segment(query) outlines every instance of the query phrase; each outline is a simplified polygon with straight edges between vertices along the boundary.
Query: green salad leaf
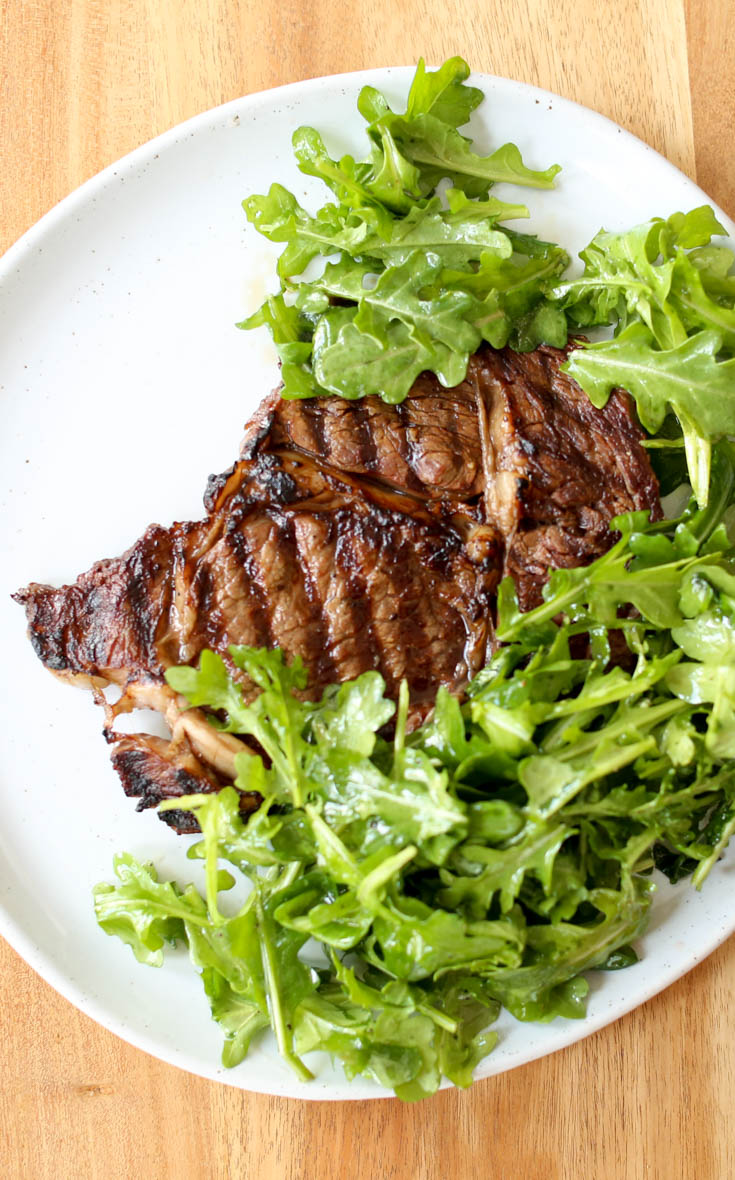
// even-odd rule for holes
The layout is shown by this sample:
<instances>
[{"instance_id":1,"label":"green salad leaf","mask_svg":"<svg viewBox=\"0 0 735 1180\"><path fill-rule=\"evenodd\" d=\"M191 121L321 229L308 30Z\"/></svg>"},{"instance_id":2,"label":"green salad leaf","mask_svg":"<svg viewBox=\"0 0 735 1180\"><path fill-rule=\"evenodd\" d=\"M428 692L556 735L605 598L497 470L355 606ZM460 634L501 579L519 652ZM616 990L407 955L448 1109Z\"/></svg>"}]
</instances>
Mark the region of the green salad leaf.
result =
<instances>
[{"instance_id":1,"label":"green salad leaf","mask_svg":"<svg viewBox=\"0 0 735 1180\"><path fill-rule=\"evenodd\" d=\"M691 483L699 502L706 505L709 488L709 473L711 441L723 435L735 434L735 357L718 362L723 340L715 331L702 330L683 340L678 346L666 349L656 348L650 331L642 324L634 321L613 339L575 350L566 366L596 406L604 405L612 388L623 385L636 400L641 421L645 428L654 433L661 427L668 412L673 411L681 426Z\"/></svg>"}]
</instances>

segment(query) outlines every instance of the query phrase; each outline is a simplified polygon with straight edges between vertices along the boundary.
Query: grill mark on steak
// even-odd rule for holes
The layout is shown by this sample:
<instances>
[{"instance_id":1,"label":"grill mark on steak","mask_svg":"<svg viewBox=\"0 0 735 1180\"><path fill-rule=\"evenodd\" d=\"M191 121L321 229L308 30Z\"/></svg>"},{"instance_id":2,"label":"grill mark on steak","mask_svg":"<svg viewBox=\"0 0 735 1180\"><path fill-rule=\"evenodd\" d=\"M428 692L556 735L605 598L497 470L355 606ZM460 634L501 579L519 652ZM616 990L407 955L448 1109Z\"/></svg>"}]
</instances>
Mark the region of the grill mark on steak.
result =
<instances>
[{"instance_id":1,"label":"grill mark on steak","mask_svg":"<svg viewBox=\"0 0 735 1180\"><path fill-rule=\"evenodd\" d=\"M363 400L357 402L353 414L353 420L355 428L357 446L362 459L362 464L367 473L374 473L378 466L378 449L375 444L368 412Z\"/></svg>"},{"instance_id":2,"label":"grill mark on steak","mask_svg":"<svg viewBox=\"0 0 735 1180\"><path fill-rule=\"evenodd\" d=\"M628 394L615 390L604 409L596 409L560 367L568 352L543 346L529 355L485 347L470 360L465 381L447 390L430 374L420 374L409 398L397 408L371 396L355 403L327 397L286 403L276 391L265 399L246 426L240 458L226 473L208 479L205 519L164 528L154 524L122 557L97 563L72 585L58 589L32 584L14 596L25 608L33 646L43 663L67 679L94 685L121 684L126 702L157 700L177 735L169 746L119 737L115 764L127 788L151 803L198 779L216 789L234 777L234 750L204 739L212 730L200 710L176 720L175 694L163 684L163 672L174 663L196 663L204 647L228 656L228 645L281 646L288 660L300 654L309 670L309 695L319 696L326 686L378 668L394 697L404 676L410 685L412 725L427 714L440 684L459 694L495 648L492 613L500 576L512 575L524 610L538 602L550 569L588 563L614 543L608 520L619 512L643 507L660 517L656 484ZM181 734L191 731L192 748L182 753ZM254 690L234 667L247 692Z\"/></svg>"},{"instance_id":3,"label":"grill mark on steak","mask_svg":"<svg viewBox=\"0 0 735 1180\"><path fill-rule=\"evenodd\" d=\"M311 447L306 440L302 445L302 449L307 453L312 452L317 455L321 455L329 459L330 447L327 443L329 417L318 412L308 412L304 402L299 402L299 415L302 422L308 422L313 442Z\"/></svg>"},{"instance_id":4,"label":"grill mark on steak","mask_svg":"<svg viewBox=\"0 0 735 1180\"><path fill-rule=\"evenodd\" d=\"M360 521L357 529L344 513L337 517L341 543L340 547L341 569L349 570L351 583L354 588L358 603L363 607L363 622L374 656L374 666L379 668L384 676L388 694L395 695L397 688L394 669L395 651L391 649L389 629L384 626L380 599L374 596L391 591L388 575L381 573L381 561L385 556L385 550L381 551L384 535L380 519L366 522Z\"/></svg>"},{"instance_id":5,"label":"grill mark on steak","mask_svg":"<svg viewBox=\"0 0 735 1180\"><path fill-rule=\"evenodd\" d=\"M380 458L374 469L376 475L395 487L409 492L426 491L411 467L409 450L403 432L403 418L400 406L391 406L388 414L383 413L382 407L374 406L370 408L372 430L376 451Z\"/></svg>"},{"instance_id":6,"label":"grill mark on steak","mask_svg":"<svg viewBox=\"0 0 735 1180\"><path fill-rule=\"evenodd\" d=\"M236 641L251 644L249 636L258 633L268 635L267 646L277 646L279 641L278 611L280 594L283 589L283 555L279 554L280 529L271 512L267 511L242 522L241 528L233 531L231 539L235 554L234 568L229 583L237 592L233 594L234 608L226 613L227 625L224 638L227 644L236 642L234 635L243 636ZM249 554L246 570L240 571L237 548L241 544ZM253 600L257 606L254 616L249 612ZM273 561L273 569L268 568L269 561ZM241 576L247 573L247 581Z\"/></svg>"},{"instance_id":7,"label":"grill mark on steak","mask_svg":"<svg viewBox=\"0 0 735 1180\"><path fill-rule=\"evenodd\" d=\"M242 632L253 636L252 646L275 647L268 597L258 578L258 571L249 531L244 529L234 529L225 537L228 550L228 563L231 573L228 583L229 597L237 605L236 609L247 615L248 621ZM219 630L211 639L218 649L225 647L236 640L230 638L229 630L231 626L232 612L224 602L218 605L217 614L222 620ZM212 580L207 570L207 578Z\"/></svg>"},{"instance_id":8,"label":"grill mark on steak","mask_svg":"<svg viewBox=\"0 0 735 1180\"><path fill-rule=\"evenodd\" d=\"M470 381L448 392L424 374L418 378L410 398L395 407L374 396L351 402L332 397L285 402L270 413L271 432L249 428L246 434L248 456L252 453L253 439L257 437L257 445L278 452L289 446L320 459L343 472L372 477L396 488L437 500L451 494L463 499L479 495L482 489L481 451L476 426L475 391Z\"/></svg>"},{"instance_id":9,"label":"grill mark on steak","mask_svg":"<svg viewBox=\"0 0 735 1180\"><path fill-rule=\"evenodd\" d=\"M299 532L298 528L299 516L295 515L288 523L289 537L293 544L295 562L298 567L296 578L300 572L305 594L305 599L309 605L312 622L311 632L314 638L313 652L307 664L316 668L319 680L328 683L340 679L340 671L333 658L328 621L323 598L318 583L318 574L311 570L308 558L309 550L308 539L303 531ZM322 520L320 514L303 519L311 520L315 525Z\"/></svg>"},{"instance_id":10,"label":"grill mark on steak","mask_svg":"<svg viewBox=\"0 0 735 1180\"><path fill-rule=\"evenodd\" d=\"M315 603L299 561L293 519L289 516L269 512L270 528L267 540L256 559L264 595L271 603L271 630L275 644L287 650L294 650L294 635L298 635L298 645L307 666L313 670L315 679L323 684L330 675L333 679L336 671L330 658L322 621L321 606Z\"/></svg>"},{"instance_id":11,"label":"grill mark on steak","mask_svg":"<svg viewBox=\"0 0 735 1180\"><path fill-rule=\"evenodd\" d=\"M370 614L371 629L379 650L381 666L385 669L388 694L395 697L406 668L405 645L413 645L417 651L422 637L415 619L416 572L412 553L399 542L395 543L393 538L382 528L380 520L367 521L364 531L370 533L371 547L377 548L376 561L372 563L360 562L359 551L356 566L362 565L365 572L366 600ZM422 685L417 687L420 696ZM358 541L364 539L358 534Z\"/></svg>"},{"instance_id":12,"label":"grill mark on steak","mask_svg":"<svg viewBox=\"0 0 735 1180\"><path fill-rule=\"evenodd\" d=\"M345 587L339 607L344 609L344 618L347 624L337 649L345 660L345 667L360 667L364 658L361 652L371 652L370 668L378 668L381 663L382 648L375 630L369 606L366 578L360 569L354 546L354 537L347 514L339 511L334 518L334 526L336 537L334 548L334 570L333 577L336 583Z\"/></svg>"},{"instance_id":13,"label":"grill mark on steak","mask_svg":"<svg viewBox=\"0 0 735 1180\"><path fill-rule=\"evenodd\" d=\"M406 409L406 403L402 402L396 405L391 416L395 440L395 449L406 470L403 483L407 490L412 490L423 486L416 473L415 468L416 453L408 431L410 419Z\"/></svg>"},{"instance_id":14,"label":"grill mark on steak","mask_svg":"<svg viewBox=\"0 0 735 1180\"><path fill-rule=\"evenodd\" d=\"M360 648L365 640L360 627L350 591L351 581L341 576L337 566L335 536L338 532L338 521L323 514L309 516L302 514L294 518L296 541L306 579L312 589L313 601L319 604L325 636L325 651L329 652L332 679L352 679L363 670L363 662L360 657Z\"/></svg>"}]
</instances>

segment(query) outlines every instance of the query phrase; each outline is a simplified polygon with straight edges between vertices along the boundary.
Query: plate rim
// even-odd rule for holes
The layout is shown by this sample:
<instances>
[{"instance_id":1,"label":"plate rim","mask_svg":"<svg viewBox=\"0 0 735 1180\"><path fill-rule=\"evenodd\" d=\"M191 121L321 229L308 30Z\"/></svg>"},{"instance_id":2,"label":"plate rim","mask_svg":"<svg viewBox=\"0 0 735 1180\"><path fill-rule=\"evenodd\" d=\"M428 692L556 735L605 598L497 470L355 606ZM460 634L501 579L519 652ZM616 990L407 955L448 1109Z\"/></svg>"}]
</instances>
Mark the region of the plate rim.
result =
<instances>
[{"instance_id":1,"label":"plate rim","mask_svg":"<svg viewBox=\"0 0 735 1180\"><path fill-rule=\"evenodd\" d=\"M325 83L337 84L373 78L377 75L408 73L416 68L410 65L395 65L317 76L251 92L202 111L176 124L134 148L92 175L54 204L0 255L0 283L4 280L6 270L17 264L54 222L85 197L104 187L106 182L116 176L121 167L134 167L138 161L155 154L154 149L167 147L216 117L224 117L242 106L306 89L317 89ZM686 173L644 140L599 111L547 89L500 75L471 71L468 81L489 83L493 86L510 87L580 112L599 121L601 126L623 136L654 157L679 180L683 179L697 193L705 196L716 213L723 218L731 235L735 233L735 220L723 209Z\"/></svg>"}]
</instances>

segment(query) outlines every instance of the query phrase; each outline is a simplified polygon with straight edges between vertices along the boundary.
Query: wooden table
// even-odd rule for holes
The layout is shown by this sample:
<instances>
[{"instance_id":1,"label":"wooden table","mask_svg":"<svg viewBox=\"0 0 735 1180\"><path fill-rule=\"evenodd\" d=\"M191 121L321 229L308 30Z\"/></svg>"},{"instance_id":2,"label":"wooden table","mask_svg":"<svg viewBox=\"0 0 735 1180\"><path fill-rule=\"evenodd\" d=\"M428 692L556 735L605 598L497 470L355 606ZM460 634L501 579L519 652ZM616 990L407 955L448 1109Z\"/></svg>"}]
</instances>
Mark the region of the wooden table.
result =
<instances>
[{"instance_id":1,"label":"wooden table","mask_svg":"<svg viewBox=\"0 0 735 1180\"><path fill-rule=\"evenodd\" d=\"M190 1076L134 1050L72 1008L33 973L6 944L0 945L0 1175L8 1180L111 1180L149 1174L157 1179L256 1177L260 1180L320 1180L333 1174L372 1180L497 1180L641 1180L644 1176L725 1180L735 1175L735 990L735 941L731 941L679 983L618 1023L550 1058L479 1084L470 1093L445 1092L414 1108L391 1100L367 1103L308 1103L251 1095ZM1 103L0 248L8 246L60 198L107 164L178 121L234 97L304 77L462 54L479 70L539 84L606 114L651 144L702 185L731 215L735 214L735 24L732 0L532 0L513 3L382 0L360 5L328 0L5 0L0 8Z\"/></svg>"}]
</instances>

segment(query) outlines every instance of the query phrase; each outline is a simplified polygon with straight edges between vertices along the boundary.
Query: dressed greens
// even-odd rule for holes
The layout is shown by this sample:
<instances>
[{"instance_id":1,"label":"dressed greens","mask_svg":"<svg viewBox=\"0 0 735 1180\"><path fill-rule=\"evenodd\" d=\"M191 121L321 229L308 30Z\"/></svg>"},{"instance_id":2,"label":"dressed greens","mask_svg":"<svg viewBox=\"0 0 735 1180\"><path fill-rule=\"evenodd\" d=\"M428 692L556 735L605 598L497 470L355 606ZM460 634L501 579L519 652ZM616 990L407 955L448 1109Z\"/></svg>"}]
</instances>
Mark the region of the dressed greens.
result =
<instances>
[{"instance_id":1,"label":"dressed greens","mask_svg":"<svg viewBox=\"0 0 735 1180\"><path fill-rule=\"evenodd\" d=\"M199 667L170 668L166 679L194 705L213 709L213 724L255 739L264 754L238 755L236 787L161 804L193 810L204 835L189 851L206 862L206 894L165 881L127 854L116 858L117 883L95 889L96 914L103 929L126 940L142 963L161 964L165 943L186 942L225 1038L224 1063L233 1066L243 1059L254 1034L272 1026L282 1055L304 1080L311 1074L301 1057L313 1049L327 1050L342 1062L348 1077L363 1073L409 1100L431 1094L444 1076L463 1087L496 1039L489 1027L502 1004L521 1021L584 1016L589 968L615 968L636 961L630 945L646 926L656 865L673 880L690 873L699 888L735 830L735 552L722 521L735 499L735 450L724 441L715 447L710 507L701 511L693 500L679 519L652 524L637 512L611 522L621 539L590 567L552 573L542 606L519 613L511 580L502 583L497 632L504 645L471 685L465 705L440 688L432 717L411 735L406 733L407 695L388 701L378 672L332 688L316 703L300 699L307 679L298 661L287 667L280 652L233 646L230 658L261 691L248 705L219 655L204 652ZM224 916L218 896L235 881L222 862L249 878L253 889L236 916ZM240 815L238 790L260 792L264 802L246 823ZM610 645L622 636L634 658L631 669L610 665ZM322 947L323 963L302 953L309 939ZM393 717L394 738L380 736Z\"/></svg>"},{"instance_id":2,"label":"dressed greens","mask_svg":"<svg viewBox=\"0 0 735 1180\"><path fill-rule=\"evenodd\" d=\"M597 407L604 405L613 386L621 383L636 400L643 427L657 435L669 418L677 429L662 432L673 450L683 445L691 484L701 506L706 503L712 441L735 432L735 399L725 396L735 387L735 279L732 250L711 240L726 233L708 206L650 221L625 232L600 231L580 255L585 270L580 278L567 277L569 257L563 248L503 225L529 215L525 205L505 203L489 193L496 182L534 188L552 188L559 165L536 171L525 166L516 145L506 144L480 158L460 130L482 100L482 92L466 84L470 67L454 57L433 73L420 62L402 116L393 112L384 97L368 85L359 93L358 108L365 121L370 155L363 161L331 159L317 130L300 127L293 135L294 152L300 171L324 180L334 197L311 216L281 184L273 184L268 194L249 196L243 203L248 219L268 240L286 244L276 266L282 287L239 327L269 327L282 363L284 398L332 394L351 399L375 394L390 402L403 401L420 371L431 370L448 387L464 379L469 356L484 342L525 351L544 343L562 347L570 334L592 326L614 327L614 339L575 349L567 367ZM318 260L322 269L309 279L303 271ZM439 195L441 181L452 186Z\"/></svg>"},{"instance_id":3,"label":"dressed greens","mask_svg":"<svg viewBox=\"0 0 735 1180\"><path fill-rule=\"evenodd\" d=\"M574 350L567 366L597 406L620 384L634 395L666 491L688 477L694 493L680 517L652 524L642 512L611 521L618 538L608 553L587 567L552 573L541 605L523 614L510 579L501 584L497 615L498 652L470 685L463 705L441 687L427 722L407 733L408 691L389 701L381 675L372 671L309 702L305 671L276 650L230 647L231 662L259 692L247 702L221 656L205 650L197 667L170 668L166 679L191 705L208 709L213 725L253 740L259 753L238 755L235 786L162 804L194 812L203 836L188 852L204 862L205 890L165 880L126 852L115 859L116 882L95 888L95 910L102 929L123 939L141 962L160 966L167 944L185 943L225 1039L223 1063L235 1067L262 1030L273 1029L280 1053L302 1080L313 1076L304 1056L319 1048L339 1059L348 1077L364 1075L411 1101L435 1092L443 1076L463 1087L497 1040L492 1026L502 1005L524 1022L583 1017L589 969L617 969L637 961L632 945L646 926L657 870L700 887L735 831L735 552L729 531L735 506L735 395L735 281L730 250L710 244L722 228L707 207L653 221L626 233L600 232L582 254L584 274L569 279L564 249L501 226L527 211L489 195L495 181L550 188L559 169L531 170L511 143L482 158L459 131L483 96L466 82L469 67L457 57L432 74L420 63L402 116L369 86L359 94L370 146L366 161L331 160L318 132L302 127L293 136L299 167L327 182L336 197L312 216L279 184L244 205L259 232L286 245L277 264L282 288L241 326L268 325L280 352L285 397L376 394L400 402L420 370L432 369L447 386L460 381L480 341L526 350L593 325L614 327L612 339ZM239 805L241 791L258 792L263 802L246 822ZM223 896L243 876L250 887L236 912ZM316 259L323 263L315 278L299 278Z\"/></svg>"}]
</instances>

